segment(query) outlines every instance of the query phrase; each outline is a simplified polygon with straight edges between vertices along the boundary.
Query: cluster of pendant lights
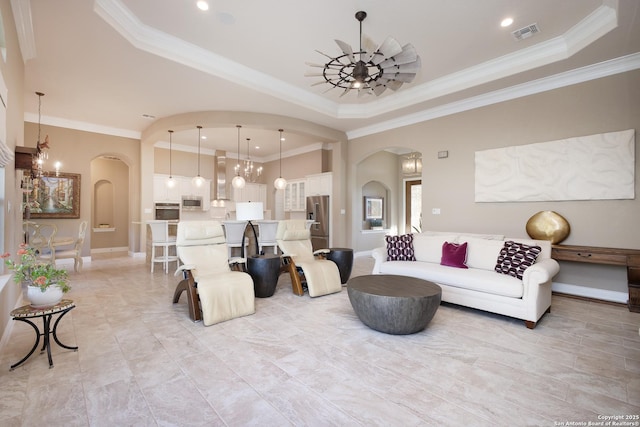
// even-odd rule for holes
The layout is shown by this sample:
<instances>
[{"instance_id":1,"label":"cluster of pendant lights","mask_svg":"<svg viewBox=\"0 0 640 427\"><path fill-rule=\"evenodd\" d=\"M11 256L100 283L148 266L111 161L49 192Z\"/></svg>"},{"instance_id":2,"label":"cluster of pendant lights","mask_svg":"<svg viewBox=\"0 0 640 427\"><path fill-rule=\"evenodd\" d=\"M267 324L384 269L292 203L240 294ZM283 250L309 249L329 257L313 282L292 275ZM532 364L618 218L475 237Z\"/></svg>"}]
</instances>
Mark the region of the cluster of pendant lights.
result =
<instances>
[{"instance_id":1,"label":"cluster of pendant lights","mask_svg":"<svg viewBox=\"0 0 640 427\"><path fill-rule=\"evenodd\" d=\"M232 180L232 184L233 188L239 189L244 188L246 183L245 178L240 175L240 133L241 125L236 125L238 131L237 164L235 170L236 170L236 174ZM284 139L282 135L284 129L279 129L279 177L274 180L274 187L279 190L285 189L287 185L287 181L282 176L282 142ZM198 159L197 174L192 180L192 184L197 187L200 187L204 184L205 180L200 174L200 152L201 132L202 126L198 125ZM170 151L169 155L170 159L170 172L166 184L170 188L174 188L176 184L176 180L172 177L172 138L173 130L168 130L170 142Z\"/></svg>"}]
</instances>

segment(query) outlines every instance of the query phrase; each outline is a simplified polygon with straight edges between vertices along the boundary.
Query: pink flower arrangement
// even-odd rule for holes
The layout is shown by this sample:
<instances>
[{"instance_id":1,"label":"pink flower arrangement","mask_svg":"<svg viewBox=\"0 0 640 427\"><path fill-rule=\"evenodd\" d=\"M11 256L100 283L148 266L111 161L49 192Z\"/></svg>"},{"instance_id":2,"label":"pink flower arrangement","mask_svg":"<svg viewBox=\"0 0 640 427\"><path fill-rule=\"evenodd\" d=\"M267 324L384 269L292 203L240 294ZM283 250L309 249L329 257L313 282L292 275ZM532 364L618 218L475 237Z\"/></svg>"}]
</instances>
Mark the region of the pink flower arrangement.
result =
<instances>
[{"instance_id":1,"label":"pink flower arrangement","mask_svg":"<svg viewBox=\"0 0 640 427\"><path fill-rule=\"evenodd\" d=\"M1 256L4 260L8 268L14 271L14 281L19 284L25 282L29 285L39 287L43 293L50 285L57 285L61 288L63 292L68 292L71 288L68 282L68 272L64 269L57 269L54 265L38 261L35 249L25 244L21 244L17 252L18 262L11 260L8 252Z\"/></svg>"}]
</instances>

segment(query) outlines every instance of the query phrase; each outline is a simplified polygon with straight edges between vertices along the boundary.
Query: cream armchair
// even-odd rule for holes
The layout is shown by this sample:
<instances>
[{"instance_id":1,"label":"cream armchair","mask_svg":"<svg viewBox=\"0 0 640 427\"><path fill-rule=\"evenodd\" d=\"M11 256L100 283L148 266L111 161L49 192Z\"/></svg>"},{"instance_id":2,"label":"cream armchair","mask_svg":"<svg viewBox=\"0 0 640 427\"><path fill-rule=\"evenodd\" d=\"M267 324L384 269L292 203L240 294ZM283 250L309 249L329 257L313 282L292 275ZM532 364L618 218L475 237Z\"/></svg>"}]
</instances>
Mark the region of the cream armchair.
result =
<instances>
[{"instance_id":1,"label":"cream armchair","mask_svg":"<svg viewBox=\"0 0 640 427\"><path fill-rule=\"evenodd\" d=\"M313 252L307 220L284 220L279 222L276 234L276 240L282 253L283 265L283 270L288 271L290 275L294 294L302 296L304 294L303 283L306 282L309 296L314 297L342 291L342 286L338 268L334 262L324 259L323 254L328 253L330 249L323 249Z\"/></svg>"},{"instance_id":2,"label":"cream armchair","mask_svg":"<svg viewBox=\"0 0 640 427\"><path fill-rule=\"evenodd\" d=\"M186 290L190 316L194 321L202 320L204 325L207 326L235 318L255 313L255 298L253 282L250 275L242 271L233 271L230 266L224 232L220 222L210 220L206 221L182 221L178 222L176 245L178 255L183 264L176 271L176 275L183 274L183 279L175 289L173 302L177 303L182 293ZM231 263L244 262L238 258L230 261Z\"/></svg>"}]
</instances>

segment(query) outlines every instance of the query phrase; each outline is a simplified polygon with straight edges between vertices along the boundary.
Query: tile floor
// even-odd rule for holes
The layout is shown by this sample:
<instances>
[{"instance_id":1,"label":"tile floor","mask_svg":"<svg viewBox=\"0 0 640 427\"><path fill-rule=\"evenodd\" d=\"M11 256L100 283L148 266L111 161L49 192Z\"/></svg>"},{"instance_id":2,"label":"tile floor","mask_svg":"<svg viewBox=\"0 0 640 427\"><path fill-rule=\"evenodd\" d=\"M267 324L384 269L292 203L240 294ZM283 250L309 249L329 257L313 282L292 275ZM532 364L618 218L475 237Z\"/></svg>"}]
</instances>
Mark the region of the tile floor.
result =
<instances>
[{"instance_id":1,"label":"tile floor","mask_svg":"<svg viewBox=\"0 0 640 427\"><path fill-rule=\"evenodd\" d=\"M0 351L0 426L275 426L298 425L323 426L555 426L570 422L601 422L600 416L629 416L638 425L640 410L640 313L630 313L625 307L554 296L551 314L546 315L535 330L529 330L519 321L443 303L425 331L409 336L390 336L369 329L354 315L346 292L313 299L292 295L288 276L282 275L275 296L256 300L256 314L209 327L189 321L184 298L174 306L171 301L177 278L157 271L152 275L142 259L124 257L94 260L80 274L72 273L73 289L67 296L78 304L59 324L61 342L80 346L76 353L53 345L54 368L49 370L45 355L34 354L25 364L11 372L8 368L31 348L35 334L29 326L16 321L9 340ZM370 273L371 258L357 258L353 275Z\"/></svg>"}]
</instances>

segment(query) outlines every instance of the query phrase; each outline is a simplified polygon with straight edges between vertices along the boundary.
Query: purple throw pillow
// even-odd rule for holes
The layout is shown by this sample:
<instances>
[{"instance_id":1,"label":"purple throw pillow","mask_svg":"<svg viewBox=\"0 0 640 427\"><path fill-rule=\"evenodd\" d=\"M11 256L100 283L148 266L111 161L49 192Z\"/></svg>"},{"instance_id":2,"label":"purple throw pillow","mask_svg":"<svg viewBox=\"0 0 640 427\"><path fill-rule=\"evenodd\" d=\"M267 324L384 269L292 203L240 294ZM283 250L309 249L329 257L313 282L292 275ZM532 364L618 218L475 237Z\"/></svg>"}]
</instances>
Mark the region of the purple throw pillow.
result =
<instances>
[{"instance_id":1,"label":"purple throw pillow","mask_svg":"<svg viewBox=\"0 0 640 427\"><path fill-rule=\"evenodd\" d=\"M445 242L443 243L442 252L441 265L459 268L467 269L469 267L464 263L466 262L467 248L467 242L460 244Z\"/></svg>"},{"instance_id":2,"label":"purple throw pillow","mask_svg":"<svg viewBox=\"0 0 640 427\"><path fill-rule=\"evenodd\" d=\"M499 273L509 275L517 278L522 279L524 271L529 267L534 264L541 251L541 247L522 244L511 241L505 241L504 245L499 254L496 266L495 271Z\"/></svg>"},{"instance_id":3,"label":"purple throw pillow","mask_svg":"<svg viewBox=\"0 0 640 427\"><path fill-rule=\"evenodd\" d=\"M413 246L413 234L404 234L406 235L394 236L384 236L387 243L387 261L416 261Z\"/></svg>"}]
</instances>

